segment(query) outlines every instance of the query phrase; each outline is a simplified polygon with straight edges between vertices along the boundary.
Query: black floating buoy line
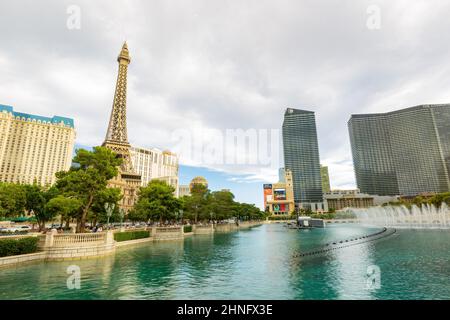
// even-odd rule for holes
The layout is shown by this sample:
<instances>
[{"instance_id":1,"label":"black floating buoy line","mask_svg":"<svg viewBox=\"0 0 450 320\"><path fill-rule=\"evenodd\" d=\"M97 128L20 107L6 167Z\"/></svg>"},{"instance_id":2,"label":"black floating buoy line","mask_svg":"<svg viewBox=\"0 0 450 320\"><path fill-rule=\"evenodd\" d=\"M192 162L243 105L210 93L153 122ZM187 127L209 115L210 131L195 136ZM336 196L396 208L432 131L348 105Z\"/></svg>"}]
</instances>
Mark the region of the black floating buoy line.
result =
<instances>
[{"instance_id":1,"label":"black floating buoy line","mask_svg":"<svg viewBox=\"0 0 450 320\"><path fill-rule=\"evenodd\" d=\"M325 244L324 248L318 249L311 251L303 253L295 254L294 257L302 257L320 254L325 253L330 251L344 248L364 243L381 239L392 235L396 233L396 229L394 228L388 230L385 226L381 231L371 234L349 239L327 243ZM339 245L343 243L345 245Z\"/></svg>"}]
</instances>

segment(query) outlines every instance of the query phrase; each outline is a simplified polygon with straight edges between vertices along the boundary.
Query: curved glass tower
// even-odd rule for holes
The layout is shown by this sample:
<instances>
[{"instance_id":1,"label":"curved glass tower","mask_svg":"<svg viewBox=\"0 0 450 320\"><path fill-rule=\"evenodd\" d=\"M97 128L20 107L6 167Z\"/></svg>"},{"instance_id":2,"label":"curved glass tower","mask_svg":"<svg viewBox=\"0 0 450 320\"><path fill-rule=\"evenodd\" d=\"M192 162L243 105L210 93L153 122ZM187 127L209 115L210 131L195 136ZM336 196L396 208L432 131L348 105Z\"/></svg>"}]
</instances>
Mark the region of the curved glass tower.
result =
<instances>
[{"instance_id":1,"label":"curved glass tower","mask_svg":"<svg viewBox=\"0 0 450 320\"><path fill-rule=\"evenodd\" d=\"M450 104L443 105L423 105L381 114L366 114L352 115L348 123L354 166L358 188L364 193L383 195L415 195L425 192L446 192L450 190Z\"/></svg>"}]
</instances>

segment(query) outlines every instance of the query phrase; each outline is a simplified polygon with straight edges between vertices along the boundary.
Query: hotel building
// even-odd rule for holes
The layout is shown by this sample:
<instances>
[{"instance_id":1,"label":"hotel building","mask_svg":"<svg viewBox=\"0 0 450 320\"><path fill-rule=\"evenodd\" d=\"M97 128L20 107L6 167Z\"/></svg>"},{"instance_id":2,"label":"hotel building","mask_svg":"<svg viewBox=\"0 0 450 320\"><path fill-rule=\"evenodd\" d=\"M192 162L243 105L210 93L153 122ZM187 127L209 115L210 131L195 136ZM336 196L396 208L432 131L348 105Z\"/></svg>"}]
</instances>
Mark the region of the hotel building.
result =
<instances>
[{"instance_id":1,"label":"hotel building","mask_svg":"<svg viewBox=\"0 0 450 320\"><path fill-rule=\"evenodd\" d=\"M179 197L188 196L190 196L191 195L190 190L190 186L188 185L179 185L178 192Z\"/></svg>"},{"instance_id":2,"label":"hotel building","mask_svg":"<svg viewBox=\"0 0 450 320\"><path fill-rule=\"evenodd\" d=\"M367 194L361 193L359 189L352 189L350 190L331 190L324 194L325 207L326 207L328 212L330 209L337 210L341 210L347 208L368 208L374 206L374 201L375 197Z\"/></svg>"},{"instance_id":3,"label":"hotel building","mask_svg":"<svg viewBox=\"0 0 450 320\"><path fill-rule=\"evenodd\" d=\"M357 185L361 192L376 195L398 195L411 196L426 192L450 192L450 103L441 105L422 105L386 113L352 115L348 124Z\"/></svg>"},{"instance_id":4,"label":"hotel building","mask_svg":"<svg viewBox=\"0 0 450 320\"><path fill-rule=\"evenodd\" d=\"M6 182L31 184L35 182L40 185L45 186L52 185L56 180L55 172L68 170L71 165L75 136L74 122L73 119L57 116L53 116L52 118L17 112L15 112L11 106L0 105L0 181Z\"/></svg>"},{"instance_id":5,"label":"hotel building","mask_svg":"<svg viewBox=\"0 0 450 320\"><path fill-rule=\"evenodd\" d=\"M269 211L273 215L285 215L293 213L295 211L294 196L293 181L292 172L288 169L284 170L284 179L277 183L271 184L263 184L264 198L264 208Z\"/></svg>"},{"instance_id":6,"label":"hotel building","mask_svg":"<svg viewBox=\"0 0 450 320\"><path fill-rule=\"evenodd\" d=\"M330 192L331 187L330 186L330 182L328 166L322 166L321 164L320 168L322 184L322 190L324 194Z\"/></svg>"},{"instance_id":7,"label":"hotel building","mask_svg":"<svg viewBox=\"0 0 450 320\"><path fill-rule=\"evenodd\" d=\"M175 196L179 197L179 184L178 175L179 163L177 155L168 151L164 151L154 148L149 148L149 149L137 147L131 147L130 151L132 164L135 171L141 175L141 186L147 186L150 181L156 179L164 181L171 186L175 188Z\"/></svg>"},{"instance_id":8,"label":"hotel building","mask_svg":"<svg viewBox=\"0 0 450 320\"><path fill-rule=\"evenodd\" d=\"M320 168L320 160L315 118L314 112L289 108L285 112L282 133L285 171L289 169L292 173L295 205L300 208L309 209L313 211L323 211L323 205L322 182Z\"/></svg>"}]
</instances>

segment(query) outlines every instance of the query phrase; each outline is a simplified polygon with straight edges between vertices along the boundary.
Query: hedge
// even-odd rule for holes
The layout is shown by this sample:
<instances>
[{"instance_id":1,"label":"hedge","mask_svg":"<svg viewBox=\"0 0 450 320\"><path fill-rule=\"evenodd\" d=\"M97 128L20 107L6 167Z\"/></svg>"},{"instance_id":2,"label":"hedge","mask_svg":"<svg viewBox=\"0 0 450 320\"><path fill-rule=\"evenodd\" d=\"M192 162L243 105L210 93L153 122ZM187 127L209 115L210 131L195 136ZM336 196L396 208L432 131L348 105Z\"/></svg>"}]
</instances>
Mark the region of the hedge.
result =
<instances>
[{"instance_id":1,"label":"hedge","mask_svg":"<svg viewBox=\"0 0 450 320\"><path fill-rule=\"evenodd\" d=\"M33 253L37 251L38 240L39 241L38 237L25 237L27 238L13 239L0 239L0 257L12 256L17 255Z\"/></svg>"},{"instance_id":2,"label":"hedge","mask_svg":"<svg viewBox=\"0 0 450 320\"><path fill-rule=\"evenodd\" d=\"M0 231L0 236L17 235L24 235L28 234L28 231Z\"/></svg>"},{"instance_id":3,"label":"hedge","mask_svg":"<svg viewBox=\"0 0 450 320\"><path fill-rule=\"evenodd\" d=\"M185 225L183 228L184 233L187 233L192 232L192 225Z\"/></svg>"},{"instance_id":4,"label":"hedge","mask_svg":"<svg viewBox=\"0 0 450 320\"><path fill-rule=\"evenodd\" d=\"M114 236L114 240L118 242L125 241L134 240L139 239L146 238L150 237L150 231L128 231L130 232L125 232L115 233Z\"/></svg>"}]
</instances>

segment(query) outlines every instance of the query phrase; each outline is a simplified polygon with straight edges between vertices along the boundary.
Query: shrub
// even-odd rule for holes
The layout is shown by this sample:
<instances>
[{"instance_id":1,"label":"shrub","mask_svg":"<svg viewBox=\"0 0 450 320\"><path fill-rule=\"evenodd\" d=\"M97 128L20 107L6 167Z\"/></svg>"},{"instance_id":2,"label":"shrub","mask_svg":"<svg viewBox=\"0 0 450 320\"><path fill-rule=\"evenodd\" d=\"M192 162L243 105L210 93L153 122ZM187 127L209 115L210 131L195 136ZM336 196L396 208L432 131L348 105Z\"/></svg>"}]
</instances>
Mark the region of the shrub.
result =
<instances>
[{"instance_id":1,"label":"shrub","mask_svg":"<svg viewBox=\"0 0 450 320\"><path fill-rule=\"evenodd\" d=\"M146 238L150 237L150 231L144 230L142 231L134 231L115 233L114 236L114 240L118 242L125 241L127 241L139 239Z\"/></svg>"},{"instance_id":2,"label":"shrub","mask_svg":"<svg viewBox=\"0 0 450 320\"><path fill-rule=\"evenodd\" d=\"M37 246L39 239L36 237L25 237L27 238L13 239L0 239L0 257L11 256L25 254L33 253L37 251Z\"/></svg>"},{"instance_id":3,"label":"shrub","mask_svg":"<svg viewBox=\"0 0 450 320\"><path fill-rule=\"evenodd\" d=\"M28 233L28 231L0 231L0 235L2 236L7 235L24 235Z\"/></svg>"},{"instance_id":4,"label":"shrub","mask_svg":"<svg viewBox=\"0 0 450 320\"><path fill-rule=\"evenodd\" d=\"M186 233L192 232L192 225L186 225L182 228L185 228L183 229L185 234Z\"/></svg>"}]
</instances>

